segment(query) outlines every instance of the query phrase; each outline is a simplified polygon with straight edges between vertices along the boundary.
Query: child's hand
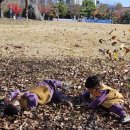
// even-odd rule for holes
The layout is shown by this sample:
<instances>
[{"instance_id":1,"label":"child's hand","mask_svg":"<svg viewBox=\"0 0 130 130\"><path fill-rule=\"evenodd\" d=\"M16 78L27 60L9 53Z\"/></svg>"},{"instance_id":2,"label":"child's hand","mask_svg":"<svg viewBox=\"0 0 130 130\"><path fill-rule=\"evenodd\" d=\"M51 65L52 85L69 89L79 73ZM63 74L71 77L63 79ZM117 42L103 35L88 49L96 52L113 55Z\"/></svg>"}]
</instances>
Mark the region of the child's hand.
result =
<instances>
[{"instance_id":1,"label":"child's hand","mask_svg":"<svg viewBox=\"0 0 130 130\"><path fill-rule=\"evenodd\" d=\"M22 93L18 93L16 97L17 100L20 100L22 95Z\"/></svg>"},{"instance_id":2,"label":"child's hand","mask_svg":"<svg viewBox=\"0 0 130 130\"><path fill-rule=\"evenodd\" d=\"M79 105L77 105L75 106L79 108L89 106L89 103L88 102L84 102Z\"/></svg>"},{"instance_id":3,"label":"child's hand","mask_svg":"<svg viewBox=\"0 0 130 130\"><path fill-rule=\"evenodd\" d=\"M62 84L63 88L65 91L69 91L71 87L72 87L70 83L67 83L63 82Z\"/></svg>"},{"instance_id":4,"label":"child's hand","mask_svg":"<svg viewBox=\"0 0 130 130\"><path fill-rule=\"evenodd\" d=\"M20 106L20 105L19 101L16 100L11 103L11 104L15 106Z\"/></svg>"}]
</instances>

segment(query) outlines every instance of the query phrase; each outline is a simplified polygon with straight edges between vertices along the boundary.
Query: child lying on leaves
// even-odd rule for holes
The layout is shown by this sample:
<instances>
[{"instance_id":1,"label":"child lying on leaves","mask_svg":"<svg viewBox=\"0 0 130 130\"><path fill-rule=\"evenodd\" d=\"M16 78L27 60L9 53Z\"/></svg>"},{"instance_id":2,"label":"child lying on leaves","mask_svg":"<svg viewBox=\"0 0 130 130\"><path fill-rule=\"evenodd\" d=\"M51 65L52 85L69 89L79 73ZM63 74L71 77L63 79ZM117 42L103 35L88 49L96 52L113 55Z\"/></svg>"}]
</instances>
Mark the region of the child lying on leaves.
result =
<instances>
[{"instance_id":1,"label":"child lying on leaves","mask_svg":"<svg viewBox=\"0 0 130 130\"><path fill-rule=\"evenodd\" d=\"M97 77L98 76L91 76L86 79L85 87L87 88L87 91L82 94L82 98L91 98L92 100L92 102L90 103L86 102L85 106L86 104L88 107L93 109L100 105L104 107L111 112L112 112L118 115L120 118L121 123L125 123L130 122L130 116L126 114L126 113L123 107L124 103L124 98L121 93L120 94L117 90L107 86L105 84L101 83Z\"/></svg>"},{"instance_id":2,"label":"child lying on leaves","mask_svg":"<svg viewBox=\"0 0 130 130\"><path fill-rule=\"evenodd\" d=\"M55 101L60 101L64 103L66 103L72 107L73 106L71 102L70 102L68 97L62 93L57 90L56 91L56 87L65 89L67 89L63 87L66 87L64 83L60 81L55 80L51 79L53 80L45 80L37 85L37 86L32 88L28 91L24 93L22 93L18 90L14 91L15 92L10 92L10 93L5 99L5 106L4 113L7 115L17 115L20 109L25 110L31 110L33 108L37 107L38 104L43 105L44 105L54 100Z\"/></svg>"}]
</instances>

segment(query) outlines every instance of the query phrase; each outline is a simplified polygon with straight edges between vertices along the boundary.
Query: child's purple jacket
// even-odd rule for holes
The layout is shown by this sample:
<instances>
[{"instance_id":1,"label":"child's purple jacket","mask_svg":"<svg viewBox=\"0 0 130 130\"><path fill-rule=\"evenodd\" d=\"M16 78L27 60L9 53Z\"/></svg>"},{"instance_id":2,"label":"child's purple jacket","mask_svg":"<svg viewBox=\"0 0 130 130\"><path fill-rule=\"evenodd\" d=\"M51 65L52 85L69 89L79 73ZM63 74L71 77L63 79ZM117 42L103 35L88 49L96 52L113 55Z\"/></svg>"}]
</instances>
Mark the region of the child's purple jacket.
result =
<instances>
[{"instance_id":1,"label":"child's purple jacket","mask_svg":"<svg viewBox=\"0 0 130 130\"><path fill-rule=\"evenodd\" d=\"M42 81L44 82L40 82L39 81L38 86L40 85L44 85L43 84L48 86L48 88L50 91L51 95L50 96L52 97L54 93L55 88L57 87L58 88L62 88L62 81L57 80L53 79L49 79L47 80ZM19 89L15 90L17 91L10 92L8 96L9 96L10 100L10 101L14 99L19 93L21 93Z\"/></svg>"},{"instance_id":2,"label":"child's purple jacket","mask_svg":"<svg viewBox=\"0 0 130 130\"><path fill-rule=\"evenodd\" d=\"M47 79L49 80L45 80L42 82L38 83L38 87L40 85L47 85L47 86L50 91L51 96L50 94L51 98L52 97L54 93L55 88L57 87L58 88L62 88L62 81L57 80L53 79Z\"/></svg>"},{"instance_id":3,"label":"child's purple jacket","mask_svg":"<svg viewBox=\"0 0 130 130\"><path fill-rule=\"evenodd\" d=\"M107 96L107 91L105 90L101 90L101 96L96 97L89 105L88 107L92 108L93 109L100 105L101 103L102 105L103 100L104 102ZM89 91L85 91L81 96L87 98L91 97L90 96L90 92Z\"/></svg>"}]
</instances>

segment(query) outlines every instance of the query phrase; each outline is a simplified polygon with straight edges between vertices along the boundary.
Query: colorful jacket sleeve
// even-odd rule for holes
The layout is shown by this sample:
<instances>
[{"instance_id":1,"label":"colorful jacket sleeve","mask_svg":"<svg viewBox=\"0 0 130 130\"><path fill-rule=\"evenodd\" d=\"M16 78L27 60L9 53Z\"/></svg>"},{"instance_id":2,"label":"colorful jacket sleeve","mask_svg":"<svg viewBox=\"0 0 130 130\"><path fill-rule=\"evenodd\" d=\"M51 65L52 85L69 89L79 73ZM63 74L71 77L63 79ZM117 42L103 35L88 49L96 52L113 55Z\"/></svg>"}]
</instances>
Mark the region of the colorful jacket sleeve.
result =
<instances>
[{"instance_id":1,"label":"colorful jacket sleeve","mask_svg":"<svg viewBox=\"0 0 130 130\"><path fill-rule=\"evenodd\" d=\"M90 96L90 92L88 91L86 91L80 95L82 98L89 98Z\"/></svg>"},{"instance_id":2,"label":"colorful jacket sleeve","mask_svg":"<svg viewBox=\"0 0 130 130\"><path fill-rule=\"evenodd\" d=\"M44 80L44 81L39 83L38 85L40 85L44 83L44 82L51 86L55 88L55 87L62 88L62 81L57 80L53 79L47 79L49 80Z\"/></svg>"},{"instance_id":3,"label":"colorful jacket sleeve","mask_svg":"<svg viewBox=\"0 0 130 130\"><path fill-rule=\"evenodd\" d=\"M17 91L10 92L11 100L15 99L17 95L21 93L19 89L15 90Z\"/></svg>"},{"instance_id":4,"label":"colorful jacket sleeve","mask_svg":"<svg viewBox=\"0 0 130 130\"><path fill-rule=\"evenodd\" d=\"M19 93L21 93L19 89L17 89L17 90L9 92L6 96L4 100L5 104L7 104L11 102L13 101L11 100L14 100Z\"/></svg>"},{"instance_id":5,"label":"colorful jacket sleeve","mask_svg":"<svg viewBox=\"0 0 130 130\"><path fill-rule=\"evenodd\" d=\"M89 107L93 109L97 107L98 106L103 103L107 96L107 91L103 90L105 91L101 91L101 96L95 98L89 105Z\"/></svg>"}]
</instances>

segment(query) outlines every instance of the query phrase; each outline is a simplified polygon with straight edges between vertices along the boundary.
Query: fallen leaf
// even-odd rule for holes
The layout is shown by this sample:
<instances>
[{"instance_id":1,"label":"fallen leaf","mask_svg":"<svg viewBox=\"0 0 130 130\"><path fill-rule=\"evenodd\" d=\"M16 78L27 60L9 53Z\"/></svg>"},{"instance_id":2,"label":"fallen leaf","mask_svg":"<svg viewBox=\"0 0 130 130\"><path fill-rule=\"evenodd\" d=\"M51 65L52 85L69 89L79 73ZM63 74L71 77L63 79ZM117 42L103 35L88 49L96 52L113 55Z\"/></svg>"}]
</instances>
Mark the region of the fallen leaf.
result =
<instances>
[{"instance_id":1,"label":"fallen leaf","mask_svg":"<svg viewBox=\"0 0 130 130\"><path fill-rule=\"evenodd\" d=\"M109 33L109 36L113 31L115 30L111 30Z\"/></svg>"},{"instance_id":2,"label":"fallen leaf","mask_svg":"<svg viewBox=\"0 0 130 130\"><path fill-rule=\"evenodd\" d=\"M105 49L99 49L99 53L100 51L104 56L105 54Z\"/></svg>"},{"instance_id":3,"label":"fallen leaf","mask_svg":"<svg viewBox=\"0 0 130 130\"><path fill-rule=\"evenodd\" d=\"M112 60L112 55L108 49L106 52L106 54L110 55L109 56L109 59Z\"/></svg>"},{"instance_id":4,"label":"fallen leaf","mask_svg":"<svg viewBox=\"0 0 130 130\"><path fill-rule=\"evenodd\" d=\"M21 49L22 47L23 46L13 45L14 48Z\"/></svg>"},{"instance_id":5,"label":"fallen leaf","mask_svg":"<svg viewBox=\"0 0 130 130\"><path fill-rule=\"evenodd\" d=\"M106 41L107 40L99 39L99 41L102 45L102 41Z\"/></svg>"},{"instance_id":6,"label":"fallen leaf","mask_svg":"<svg viewBox=\"0 0 130 130\"><path fill-rule=\"evenodd\" d=\"M111 40L112 39L113 41L116 37L117 36L112 36Z\"/></svg>"},{"instance_id":7,"label":"fallen leaf","mask_svg":"<svg viewBox=\"0 0 130 130\"><path fill-rule=\"evenodd\" d=\"M114 60L118 60L119 57L118 50L114 50L113 53Z\"/></svg>"},{"instance_id":8,"label":"fallen leaf","mask_svg":"<svg viewBox=\"0 0 130 130\"><path fill-rule=\"evenodd\" d=\"M112 42L112 46L115 46L117 43L118 42Z\"/></svg>"},{"instance_id":9,"label":"fallen leaf","mask_svg":"<svg viewBox=\"0 0 130 130\"><path fill-rule=\"evenodd\" d=\"M125 52L126 54L130 53L130 49L125 47L124 46Z\"/></svg>"}]
</instances>

